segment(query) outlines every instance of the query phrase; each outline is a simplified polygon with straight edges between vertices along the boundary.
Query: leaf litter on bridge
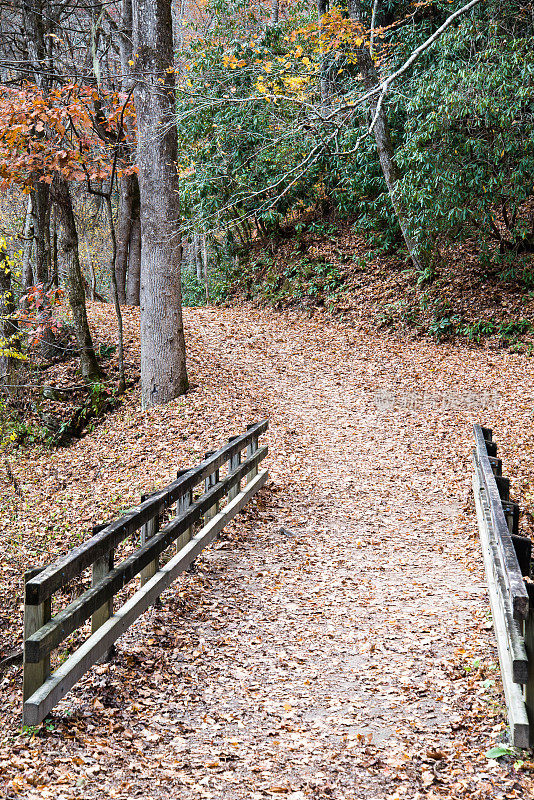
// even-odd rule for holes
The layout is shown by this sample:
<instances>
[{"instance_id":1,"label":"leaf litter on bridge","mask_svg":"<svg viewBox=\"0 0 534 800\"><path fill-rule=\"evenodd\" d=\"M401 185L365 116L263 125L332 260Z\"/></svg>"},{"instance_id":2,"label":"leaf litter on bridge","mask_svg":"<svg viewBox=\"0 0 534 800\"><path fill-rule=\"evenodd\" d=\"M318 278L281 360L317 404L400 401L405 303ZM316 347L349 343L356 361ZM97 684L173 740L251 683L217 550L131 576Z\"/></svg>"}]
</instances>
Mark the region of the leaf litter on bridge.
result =
<instances>
[{"instance_id":1,"label":"leaf litter on bridge","mask_svg":"<svg viewBox=\"0 0 534 800\"><path fill-rule=\"evenodd\" d=\"M410 340L326 319L245 307L228 309L195 309L186 312L192 391L184 398L142 414L136 387L104 424L72 446L54 453L32 450L9 456L23 496L3 488L4 572L2 583L5 652L20 638L20 576L26 564L47 561L73 544L84 530L137 501L139 493L171 481L176 470L197 462L204 452L263 416L269 416L270 484L198 561L195 573L185 575L164 594L161 608L148 611L119 641L114 662L94 667L56 709L49 723L29 735L19 735L21 669L14 665L3 675L0 774L8 797L159 798L171 794L186 798L408 798L514 798L532 794L529 758L486 759L485 752L504 735L503 702L469 488L472 420L494 426L514 492L528 507L532 449L530 361L523 355L480 352L460 346ZM106 341L113 324L109 307L92 305L99 337ZM136 312L126 314L128 361L137 364ZM521 523L529 530L528 512Z\"/></svg>"}]
</instances>

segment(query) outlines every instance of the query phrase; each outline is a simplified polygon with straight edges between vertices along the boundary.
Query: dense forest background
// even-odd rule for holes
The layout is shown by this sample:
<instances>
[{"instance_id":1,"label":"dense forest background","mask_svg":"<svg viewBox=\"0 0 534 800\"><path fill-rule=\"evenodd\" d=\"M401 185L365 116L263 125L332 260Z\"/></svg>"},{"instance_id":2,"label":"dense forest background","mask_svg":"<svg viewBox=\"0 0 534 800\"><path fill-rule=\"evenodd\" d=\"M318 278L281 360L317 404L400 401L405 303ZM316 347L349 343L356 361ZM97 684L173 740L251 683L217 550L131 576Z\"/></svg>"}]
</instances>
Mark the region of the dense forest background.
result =
<instances>
[{"instance_id":1,"label":"dense forest background","mask_svg":"<svg viewBox=\"0 0 534 800\"><path fill-rule=\"evenodd\" d=\"M324 2L139 2L79 4L33 0L1 5L0 118L2 345L0 360L5 438L25 439L30 418L45 437L62 442L112 405L137 376L125 361L120 307L141 305L141 378L144 406L165 401L188 388L180 307L251 299L280 306L297 304L441 339L455 336L489 347L510 347L530 354L534 318L533 103L533 5L507 2L355 2L331 6ZM93 343L89 301L114 303L119 322L118 340ZM56 404L67 401L68 413L57 414Z\"/></svg>"}]
</instances>

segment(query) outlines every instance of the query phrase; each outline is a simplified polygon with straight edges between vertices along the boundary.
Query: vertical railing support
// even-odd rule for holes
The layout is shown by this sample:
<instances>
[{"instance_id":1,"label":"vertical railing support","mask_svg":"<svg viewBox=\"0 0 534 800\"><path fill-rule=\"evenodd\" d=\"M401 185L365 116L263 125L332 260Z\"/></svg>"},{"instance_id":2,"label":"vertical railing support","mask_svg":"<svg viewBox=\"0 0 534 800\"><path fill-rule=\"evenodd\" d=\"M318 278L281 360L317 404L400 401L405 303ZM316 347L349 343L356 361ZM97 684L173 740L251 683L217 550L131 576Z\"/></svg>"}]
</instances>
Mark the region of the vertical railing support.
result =
<instances>
[{"instance_id":1,"label":"vertical railing support","mask_svg":"<svg viewBox=\"0 0 534 800\"><path fill-rule=\"evenodd\" d=\"M248 445L247 450L247 457L249 457L257 451L258 447L258 436L255 436ZM258 473L258 469L257 464L250 469L246 476L246 483L251 482ZM253 425L248 425L247 430L255 426Z\"/></svg>"},{"instance_id":2,"label":"vertical railing support","mask_svg":"<svg viewBox=\"0 0 534 800\"><path fill-rule=\"evenodd\" d=\"M113 569L114 563L114 552L112 549L109 553L98 559L93 563L92 570L92 586L97 585ZM95 633L102 624L107 621L112 614L113 601L111 597L110 599L94 612L91 618L91 633Z\"/></svg>"},{"instance_id":3,"label":"vertical railing support","mask_svg":"<svg viewBox=\"0 0 534 800\"><path fill-rule=\"evenodd\" d=\"M217 469L205 479L205 492L207 492L219 482L219 470ZM219 503L218 501L206 511L204 515L204 525L217 514L219 510ZM209 458L213 453L215 451L209 451L205 453L205 459Z\"/></svg>"},{"instance_id":4,"label":"vertical railing support","mask_svg":"<svg viewBox=\"0 0 534 800\"><path fill-rule=\"evenodd\" d=\"M45 656L42 660L36 663L30 663L26 661L26 655L24 646L23 663L23 703L46 681L50 673L50 655ZM51 598L47 598L41 604L32 605L25 602L24 609L24 645L27 639L51 619ZM24 577L25 585L32 578L40 573L45 567L36 567L26 571ZM26 724L23 710L23 725Z\"/></svg>"},{"instance_id":5,"label":"vertical railing support","mask_svg":"<svg viewBox=\"0 0 534 800\"><path fill-rule=\"evenodd\" d=\"M192 490L188 489L178 500L176 506L176 516L178 517L184 514L192 504ZM192 536L193 527L191 526L184 531L176 540L176 553L189 542ZM190 470L180 470L177 474L177 478L181 477L184 474Z\"/></svg>"},{"instance_id":6,"label":"vertical railing support","mask_svg":"<svg viewBox=\"0 0 534 800\"><path fill-rule=\"evenodd\" d=\"M147 543L151 538L157 534L159 527L159 516L155 516L141 527L141 546ZM159 566L159 558L157 557L143 569L140 574L141 581L141 586L147 583L148 580L153 577L158 570ZM143 494L141 497L141 502L144 502L150 495Z\"/></svg>"},{"instance_id":7,"label":"vertical railing support","mask_svg":"<svg viewBox=\"0 0 534 800\"><path fill-rule=\"evenodd\" d=\"M229 471L231 472L237 468L238 468L241 462L241 451L239 451L229 458ZM228 500L229 502L234 499L241 490L240 484L242 482L238 479L231 487L228 492ZM234 436L229 438L229 442L233 441L239 437Z\"/></svg>"}]
</instances>

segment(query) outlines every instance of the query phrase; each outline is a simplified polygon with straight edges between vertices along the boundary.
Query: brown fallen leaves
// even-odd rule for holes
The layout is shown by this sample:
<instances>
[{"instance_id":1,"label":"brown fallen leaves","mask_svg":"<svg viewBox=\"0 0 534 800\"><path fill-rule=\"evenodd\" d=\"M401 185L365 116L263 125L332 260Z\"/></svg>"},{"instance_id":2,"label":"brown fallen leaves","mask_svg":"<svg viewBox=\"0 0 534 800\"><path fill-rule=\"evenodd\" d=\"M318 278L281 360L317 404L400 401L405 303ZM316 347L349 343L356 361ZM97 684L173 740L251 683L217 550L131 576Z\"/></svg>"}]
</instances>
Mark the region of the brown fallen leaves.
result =
<instances>
[{"instance_id":1,"label":"brown fallen leaves","mask_svg":"<svg viewBox=\"0 0 534 800\"><path fill-rule=\"evenodd\" d=\"M321 316L310 319L246 307L230 309L199 309L185 313L193 391L163 408L141 413L137 388L130 391L126 403L93 432L64 451L15 451L9 459L23 495L14 494L12 483L2 487L2 653L14 647L21 630L21 573L28 564L48 561L77 542L89 527L138 501L139 493L168 482L179 468L196 463L203 453L262 416L270 416L270 484L187 574L164 594L162 608L149 611L119 642L114 662L93 668L58 707L49 723L36 732L19 735L21 669L15 664L0 679L2 719L0 779L6 797L103 798L293 798L452 800L526 797L533 791L529 771L510 760L489 762L484 753L504 732L503 703L469 491L472 420L493 426L517 497L526 499L531 482L530 361L514 353L487 354L462 347L410 341L331 323ZM101 338L108 338L113 325L110 308L96 305L90 309ZM127 313L128 360L137 363L134 311ZM499 404L484 408L482 400L497 388Z\"/></svg>"}]
</instances>

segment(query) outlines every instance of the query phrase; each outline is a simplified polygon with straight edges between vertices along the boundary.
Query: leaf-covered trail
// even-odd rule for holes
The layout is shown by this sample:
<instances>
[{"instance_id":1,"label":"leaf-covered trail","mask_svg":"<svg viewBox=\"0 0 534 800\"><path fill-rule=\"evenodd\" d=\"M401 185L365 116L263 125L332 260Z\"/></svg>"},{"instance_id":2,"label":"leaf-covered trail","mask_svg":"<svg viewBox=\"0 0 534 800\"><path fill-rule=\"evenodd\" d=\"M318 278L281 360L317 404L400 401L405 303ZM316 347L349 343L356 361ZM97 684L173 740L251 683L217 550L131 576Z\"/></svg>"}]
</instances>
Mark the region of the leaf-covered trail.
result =
<instances>
[{"instance_id":1,"label":"leaf-covered trail","mask_svg":"<svg viewBox=\"0 0 534 800\"><path fill-rule=\"evenodd\" d=\"M503 356L509 371L497 371L497 357L464 348L396 339L331 323L246 309L198 309L187 313L193 380L201 396L206 370L220 388L216 407L198 399L206 420L223 410L225 433L238 432L231 418L270 416L270 481L257 504L231 525L226 536L199 560L197 572L165 592L162 609L150 611L120 640L116 662L96 668L58 708L57 751L69 777L54 787L54 797L72 798L82 786L84 798L260 798L282 796L293 798L468 798L525 797L529 776L486 760L483 753L503 728L500 692L472 512L468 503L470 423L477 418L505 433L510 401L525 367L520 357ZM28 789L28 797L52 795L52 780L47 789ZM61 715L68 709L75 714L72 724Z\"/></svg>"}]
</instances>

